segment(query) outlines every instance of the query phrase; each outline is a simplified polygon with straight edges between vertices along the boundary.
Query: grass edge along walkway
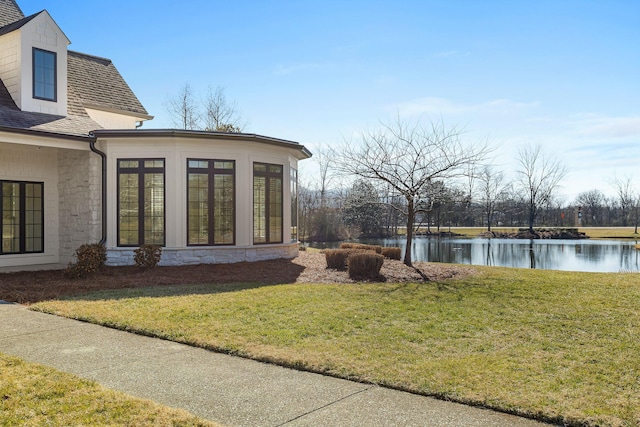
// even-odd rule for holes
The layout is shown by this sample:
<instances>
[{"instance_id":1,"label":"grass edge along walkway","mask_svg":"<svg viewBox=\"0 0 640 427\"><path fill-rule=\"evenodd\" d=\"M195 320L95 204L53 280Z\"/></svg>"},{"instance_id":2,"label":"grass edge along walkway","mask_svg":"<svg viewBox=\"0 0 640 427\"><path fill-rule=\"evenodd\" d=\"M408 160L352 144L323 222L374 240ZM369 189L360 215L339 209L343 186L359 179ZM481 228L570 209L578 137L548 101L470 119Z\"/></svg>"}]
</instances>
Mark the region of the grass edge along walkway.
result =
<instances>
[{"instance_id":1,"label":"grass edge along walkway","mask_svg":"<svg viewBox=\"0 0 640 427\"><path fill-rule=\"evenodd\" d=\"M439 284L399 284L395 283L338 285L304 284L269 286L217 293L215 285L150 288L98 293L73 300L38 303L34 309L273 363L471 404L534 418L574 425L640 425L640 283L636 274L577 273L498 268L479 268L481 275Z\"/></svg>"},{"instance_id":2,"label":"grass edge along walkway","mask_svg":"<svg viewBox=\"0 0 640 427\"><path fill-rule=\"evenodd\" d=\"M157 426L185 426L214 427L218 424L198 418L181 409L170 408L151 401L130 396L124 393L105 388L95 382L78 378L77 376L40 365L26 362L21 359L0 353L0 425L7 426L63 425L67 426L82 425L114 425Z\"/></svg>"}]
</instances>

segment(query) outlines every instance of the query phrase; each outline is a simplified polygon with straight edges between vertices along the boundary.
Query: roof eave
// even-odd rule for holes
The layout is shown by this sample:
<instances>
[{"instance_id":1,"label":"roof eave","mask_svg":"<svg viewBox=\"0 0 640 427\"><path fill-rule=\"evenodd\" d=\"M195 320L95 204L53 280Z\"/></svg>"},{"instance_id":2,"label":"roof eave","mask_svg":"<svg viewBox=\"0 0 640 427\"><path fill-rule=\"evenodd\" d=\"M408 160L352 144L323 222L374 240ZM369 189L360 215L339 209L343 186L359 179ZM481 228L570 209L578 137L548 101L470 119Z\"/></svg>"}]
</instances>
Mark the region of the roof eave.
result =
<instances>
[{"instance_id":1,"label":"roof eave","mask_svg":"<svg viewBox=\"0 0 640 427\"><path fill-rule=\"evenodd\" d=\"M40 137L71 140L88 142L96 139L92 134L85 135L77 134L72 134L60 133L35 129L0 126L0 132L15 133L15 134L36 135Z\"/></svg>"},{"instance_id":2,"label":"roof eave","mask_svg":"<svg viewBox=\"0 0 640 427\"><path fill-rule=\"evenodd\" d=\"M296 142L277 138L269 137L257 134L222 132L216 132L192 130L168 129L139 129L135 130L123 129L116 130L110 129L100 129L91 133L98 138L119 137L180 137L210 139L235 139L253 142L257 142L285 147L296 150L303 154L304 158L309 158L313 155L305 146Z\"/></svg>"},{"instance_id":3,"label":"roof eave","mask_svg":"<svg viewBox=\"0 0 640 427\"><path fill-rule=\"evenodd\" d=\"M119 114L141 119L142 120L151 120L155 117L145 113L137 112L106 107L95 104L88 103L82 102L83 107L90 109L97 110L110 113Z\"/></svg>"}]
</instances>

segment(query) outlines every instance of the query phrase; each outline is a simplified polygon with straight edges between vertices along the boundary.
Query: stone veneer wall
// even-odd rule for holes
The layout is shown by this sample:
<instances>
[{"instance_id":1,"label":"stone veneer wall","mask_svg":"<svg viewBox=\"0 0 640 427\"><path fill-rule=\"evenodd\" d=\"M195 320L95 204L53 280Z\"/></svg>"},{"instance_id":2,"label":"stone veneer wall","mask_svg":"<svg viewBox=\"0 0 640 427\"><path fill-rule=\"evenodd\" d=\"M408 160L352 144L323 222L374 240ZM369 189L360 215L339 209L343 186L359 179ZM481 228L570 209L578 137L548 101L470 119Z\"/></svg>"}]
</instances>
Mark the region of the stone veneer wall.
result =
<instances>
[{"instance_id":1,"label":"stone veneer wall","mask_svg":"<svg viewBox=\"0 0 640 427\"><path fill-rule=\"evenodd\" d=\"M97 243L101 237L101 160L99 156L89 151L80 151L59 149L58 154L58 167L59 179L58 183L59 201L59 208L60 262L65 264L74 261L75 250L82 244L91 243Z\"/></svg>"},{"instance_id":2,"label":"stone veneer wall","mask_svg":"<svg viewBox=\"0 0 640 427\"><path fill-rule=\"evenodd\" d=\"M299 246L298 242L289 244L257 246L249 247L234 247L230 246L211 248L193 248L181 249L163 248L160 266L170 266L246 262L251 262L282 258L289 259L295 258L298 254ZM135 248L107 249L107 265L116 266L134 265L133 257Z\"/></svg>"}]
</instances>

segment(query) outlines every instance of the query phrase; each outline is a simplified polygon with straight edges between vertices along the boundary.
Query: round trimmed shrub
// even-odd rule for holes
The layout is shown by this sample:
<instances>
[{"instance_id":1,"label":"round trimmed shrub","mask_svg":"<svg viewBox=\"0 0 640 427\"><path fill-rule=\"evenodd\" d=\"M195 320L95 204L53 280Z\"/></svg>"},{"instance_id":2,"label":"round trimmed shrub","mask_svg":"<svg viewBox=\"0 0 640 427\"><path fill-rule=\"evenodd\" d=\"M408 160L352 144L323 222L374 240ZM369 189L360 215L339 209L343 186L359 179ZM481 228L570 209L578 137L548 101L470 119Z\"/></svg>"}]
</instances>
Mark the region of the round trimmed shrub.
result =
<instances>
[{"instance_id":1,"label":"round trimmed shrub","mask_svg":"<svg viewBox=\"0 0 640 427\"><path fill-rule=\"evenodd\" d=\"M84 278L98 271L106 263L106 249L104 245L99 243L95 244L82 244L75 252L77 263L70 263L64 272L65 276L71 279L75 279Z\"/></svg>"},{"instance_id":2,"label":"round trimmed shrub","mask_svg":"<svg viewBox=\"0 0 640 427\"><path fill-rule=\"evenodd\" d=\"M380 278L380 270L384 262L384 256L376 253L360 253L351 255L348 260L348 271L350 279L359 280L374 280Z\"/></svg>"},{"instance_id":3,"label":"round trimmed shrub","mask_svg":"<svg viewBox=\"0 0 640 427\"><path fill-rule=\"evenodd\" d=\"M134 261L136 266L149 269L157 266L161 259L161 246L157 245L144 244L142 245L134 251Z\"/></svg>"},{"instance_id":4,"label":"round trimmed shrub","mask_svg":"<svg viewBox=\"0 0 640 427\"><path fill-rule=\"evenodd\" d=\"M383 247L382 250L381 254L386 258L397 260L401 260L401 248L397 247Z\"/></svg>"}]
</instances>

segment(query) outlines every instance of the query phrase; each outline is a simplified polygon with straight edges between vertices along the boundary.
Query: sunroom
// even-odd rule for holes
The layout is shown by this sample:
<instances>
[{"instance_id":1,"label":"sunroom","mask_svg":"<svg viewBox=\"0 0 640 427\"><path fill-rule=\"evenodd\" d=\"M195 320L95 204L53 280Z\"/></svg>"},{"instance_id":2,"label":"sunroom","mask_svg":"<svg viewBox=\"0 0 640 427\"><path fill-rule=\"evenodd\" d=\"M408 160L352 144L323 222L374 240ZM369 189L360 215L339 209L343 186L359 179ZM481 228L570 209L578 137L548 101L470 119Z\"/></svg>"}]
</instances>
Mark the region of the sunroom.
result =
<instances>
[{"instance_id":1,"label":"sunroom","mask_svg":"<svg viewBox=\"0 0 640 427\"><path fill-rule=\"evenodd\" d=\"M294 142L251 134L150 129L146 130L98 130L94 132L97 147L106 156L106 240L108 265L131 265L136 247L146 244L162 246L162 265L179 265L249 261L295 257L298 251L297 220L297 162L311 156L304 146Z\"/></svg>"}]
</instances>

